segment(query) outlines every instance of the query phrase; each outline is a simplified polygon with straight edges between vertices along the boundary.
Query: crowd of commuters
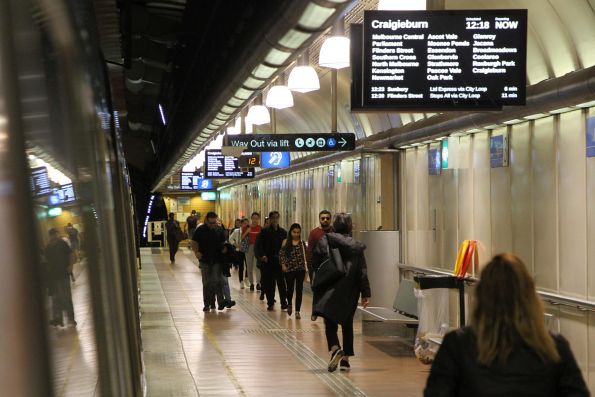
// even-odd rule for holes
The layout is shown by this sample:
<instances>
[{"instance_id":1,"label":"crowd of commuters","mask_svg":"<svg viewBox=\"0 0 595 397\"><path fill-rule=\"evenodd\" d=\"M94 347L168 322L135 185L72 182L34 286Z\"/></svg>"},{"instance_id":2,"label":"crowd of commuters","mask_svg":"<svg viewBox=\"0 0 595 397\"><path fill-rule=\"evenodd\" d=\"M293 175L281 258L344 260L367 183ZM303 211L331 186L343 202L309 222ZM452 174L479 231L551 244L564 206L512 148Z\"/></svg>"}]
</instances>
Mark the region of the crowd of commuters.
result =
<instances>
[{"instance_id":1,"label":"crowd of commuters","mask_svg":"<svg viewBox=\"0 0 595 397\"><path fill-rule=\"evenodd\" d=\"M350 370L349 357L354 356L354 340L353 319L360 297L362 306L367 307L371 295L363 244L352 237L353 224L349 214L339 213L334 216L327 210L319 212L319 225L309 232L307 245L302 238L302 227L296 222L287 231L279 225L279 212L270 211L264 227L260 226L261 215L254 211L249 218L236 219L232 228L227 232L214 212L208 212L204 222L190 235L194 252L199 261L203 284L204 312L216 308L220 310L234 306L227 281L232 265L238 269L240 288L260 291L260 300L266 299L267 310L274 311L277 291L281 310L300 319L304 282L315 280L322 266L328 266L331 251L338 252L344 271L341 277L324 287L313 288L311 320L324 319L326 340L330 356L327 371ZM424 396L481 396L496 395L559 396L589 396L589 392L569 345L563 337L547 331L543 318L543 306L536 292L534 282L521 260L511 253L496 255L484 268L475 292L475 302L470 325L447 334L431 369ZM342 343L338 336L339 325L342 331ZM175 220L169 226L175 228Z\"/></svg>"}]
</instances>

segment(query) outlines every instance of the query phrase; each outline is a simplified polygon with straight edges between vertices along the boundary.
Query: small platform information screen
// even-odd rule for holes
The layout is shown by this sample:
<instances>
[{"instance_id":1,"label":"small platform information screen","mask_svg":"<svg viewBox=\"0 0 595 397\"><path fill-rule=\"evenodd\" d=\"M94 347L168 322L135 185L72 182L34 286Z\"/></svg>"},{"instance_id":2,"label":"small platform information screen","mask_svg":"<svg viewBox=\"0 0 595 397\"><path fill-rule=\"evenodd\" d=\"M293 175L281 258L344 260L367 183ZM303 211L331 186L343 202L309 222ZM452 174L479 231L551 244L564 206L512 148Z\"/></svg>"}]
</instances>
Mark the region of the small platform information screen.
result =
<instances>
[{"instance_id":1,"label":"small platform information screen","mask_svg":"<svg viewBox=\"0 0 595 397\"><path fill-rule=\"evenodd\" d=\"M498 108L504 105L525 105L526 64L527 10L514 10L459 10L437 11L365 11L363 27L362 78L363 87L362 98L364 107L387 109L417 108L422 109L475 108Z\"/></svg>"},{"instance_id":2,"label":"small platform information screen","mask_svg":"<svg viewBox=\"0 0 595 397\"><path fill-rule=\"evenodd\" d=\"M253 167L249 168L240 168L238 164L238 158L230 156L226 156L222 154L221 150L206 150L205 162L206 168L205 177L214 179L223 178L254 178L255 174L255 170ZM252 153L242 153L241 156L250 156Z\"/></svg>"}]
</instances>

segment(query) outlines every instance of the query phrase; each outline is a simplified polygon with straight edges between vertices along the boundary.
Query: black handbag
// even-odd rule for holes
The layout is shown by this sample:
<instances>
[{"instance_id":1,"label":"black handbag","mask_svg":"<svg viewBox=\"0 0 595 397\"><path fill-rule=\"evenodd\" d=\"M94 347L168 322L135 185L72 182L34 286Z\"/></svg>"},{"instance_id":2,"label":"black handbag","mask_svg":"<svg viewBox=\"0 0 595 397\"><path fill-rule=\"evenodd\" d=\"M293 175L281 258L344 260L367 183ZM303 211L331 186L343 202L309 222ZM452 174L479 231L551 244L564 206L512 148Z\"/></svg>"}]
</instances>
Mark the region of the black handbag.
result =
<instances>
[{"instance_id":1,"label":"black handbag","mask_svg":"<svg viewBox=\"0 0 595 397\"><path fill-rule=\"evenodd\" d=\"M311 286L312 289L316 291L320 291L325 289L346 275L346 269L341 256L340 252L338 248L330 248L330 242L327 246L327 257L320 265L318 269L314 274Z\"/></svg>"}]
</instances>

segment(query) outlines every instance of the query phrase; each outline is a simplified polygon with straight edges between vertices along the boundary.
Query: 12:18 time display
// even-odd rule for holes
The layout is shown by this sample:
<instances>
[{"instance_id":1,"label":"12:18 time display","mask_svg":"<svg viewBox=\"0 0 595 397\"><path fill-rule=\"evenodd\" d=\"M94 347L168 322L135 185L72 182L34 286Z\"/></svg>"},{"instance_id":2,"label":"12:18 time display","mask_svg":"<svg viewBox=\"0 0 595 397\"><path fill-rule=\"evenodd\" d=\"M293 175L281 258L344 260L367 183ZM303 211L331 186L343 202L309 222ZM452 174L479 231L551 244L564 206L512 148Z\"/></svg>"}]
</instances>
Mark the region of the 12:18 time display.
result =
<instances>
[{"instance_id":1,"label":"12:18 time display","mask_svg":"<svg viewBox=\"0 0 595 397\"><path fill-rule=\"evenodd\" d=\"M466 28L467 30L474 29L489 29L490 27L490 22L488 21L466 21Z\"/></svg>"}]
</instances>

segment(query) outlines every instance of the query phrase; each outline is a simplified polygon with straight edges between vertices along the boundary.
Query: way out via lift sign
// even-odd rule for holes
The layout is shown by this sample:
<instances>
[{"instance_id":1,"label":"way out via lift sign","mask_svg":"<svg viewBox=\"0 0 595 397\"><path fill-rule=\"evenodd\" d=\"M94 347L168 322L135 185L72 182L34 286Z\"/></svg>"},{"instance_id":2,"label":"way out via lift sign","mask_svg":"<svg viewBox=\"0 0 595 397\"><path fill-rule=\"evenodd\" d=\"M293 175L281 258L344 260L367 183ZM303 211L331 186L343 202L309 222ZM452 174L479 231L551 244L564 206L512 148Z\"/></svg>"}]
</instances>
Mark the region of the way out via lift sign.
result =
<instances>
[{"instance_id":1,"label":"way out via lift sign","mask_svg":"<svg viewBox=\"0 0 595 397\"><path fill-rule=\"evenodd\" d=\"M226 136L225 146L238 147L243 147L247 150L253 152L288 151L347 151L355 149L355 133L320 133L318 134L272 134L244 135Z\"/></svg>"}]
</instances>

